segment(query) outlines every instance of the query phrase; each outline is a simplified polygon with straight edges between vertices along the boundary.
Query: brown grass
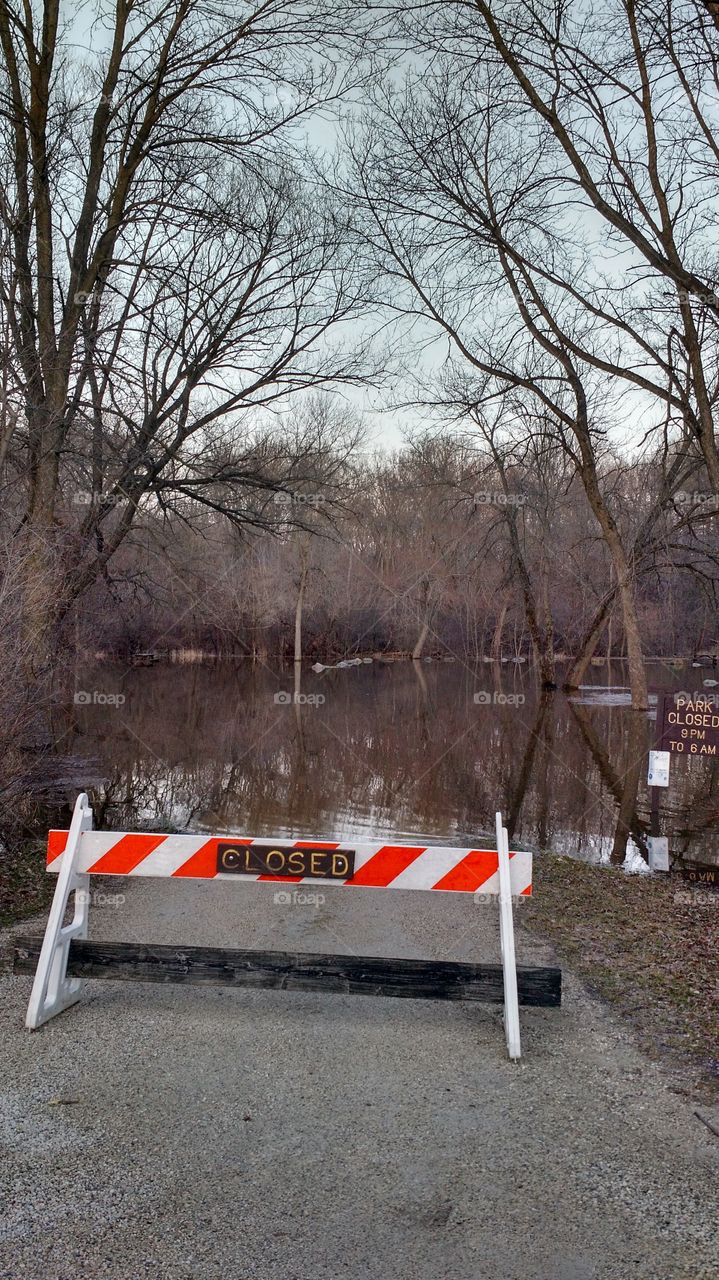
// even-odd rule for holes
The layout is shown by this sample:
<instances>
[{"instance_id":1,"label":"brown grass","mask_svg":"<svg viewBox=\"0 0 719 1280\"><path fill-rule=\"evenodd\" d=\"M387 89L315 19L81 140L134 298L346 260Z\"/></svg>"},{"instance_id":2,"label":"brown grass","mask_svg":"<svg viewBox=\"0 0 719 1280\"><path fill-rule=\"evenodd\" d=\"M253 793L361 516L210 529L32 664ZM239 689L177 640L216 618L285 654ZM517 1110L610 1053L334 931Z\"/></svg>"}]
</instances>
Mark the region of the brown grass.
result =
<instances>
[{"instance_id":1,"label":"brown grass","mask_svg":"<svg viewBox=\"0 0 719 1280\"><path fill-rule=\"evenodd\" d=\"M689 887L676 875L628 875L616 868L590 866L570 858L547 854L535 859L535 894L521 915L522 924L550 940L592 990L611 1003L632 1024L642 1048L653 1058L664 1061L677 1071L677 1089L719 1099L719 892L705 891L710 905L677 902L674 895L687 893Z\"/></svg>"}]
</instances>

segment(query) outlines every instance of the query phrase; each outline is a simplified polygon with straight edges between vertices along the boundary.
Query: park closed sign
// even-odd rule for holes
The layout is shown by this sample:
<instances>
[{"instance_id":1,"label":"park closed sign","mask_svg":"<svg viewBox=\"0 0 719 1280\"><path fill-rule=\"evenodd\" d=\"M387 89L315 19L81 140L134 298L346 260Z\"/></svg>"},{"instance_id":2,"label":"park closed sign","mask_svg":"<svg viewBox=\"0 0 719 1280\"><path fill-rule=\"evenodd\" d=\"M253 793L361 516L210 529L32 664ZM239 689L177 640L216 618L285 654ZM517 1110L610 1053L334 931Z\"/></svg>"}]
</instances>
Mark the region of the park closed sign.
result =
<instances>
[{"instance_id":1,"label":"park closed sign","mask_svg":"<svg viewBox=\"0 0 719 1280\"><path fill-rule=\"evenodd\" d=\"M692 756L716 757L719 753L719 697L713 693L695 691L663 695L661 706L661 727L658 746L660 750Z\"/></svg>"}]
</instances>

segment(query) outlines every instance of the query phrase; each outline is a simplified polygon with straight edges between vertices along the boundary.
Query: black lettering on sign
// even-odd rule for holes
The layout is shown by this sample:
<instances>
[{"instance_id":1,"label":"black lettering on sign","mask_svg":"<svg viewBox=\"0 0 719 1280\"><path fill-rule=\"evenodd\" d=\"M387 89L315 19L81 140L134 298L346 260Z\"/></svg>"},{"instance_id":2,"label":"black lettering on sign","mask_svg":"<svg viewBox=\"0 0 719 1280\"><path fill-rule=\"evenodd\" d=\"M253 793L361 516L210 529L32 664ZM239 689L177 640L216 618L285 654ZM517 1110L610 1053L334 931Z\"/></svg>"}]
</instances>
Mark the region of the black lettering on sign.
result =
<instances>
[{"instance_id":1,"label":"black lettering on sign","mask_svg":"<svg viewBox=\"0 0 719 1280\"><path fill-rule=\"evenodd\" d=\"M302 848L284 845L267 845L220 842L217 851L217 871L241 875L266 875L285 878L309 878L346 880L354 874L355 850L342 848L330 849L309 846Z\"/></svg>"}]
</instances>

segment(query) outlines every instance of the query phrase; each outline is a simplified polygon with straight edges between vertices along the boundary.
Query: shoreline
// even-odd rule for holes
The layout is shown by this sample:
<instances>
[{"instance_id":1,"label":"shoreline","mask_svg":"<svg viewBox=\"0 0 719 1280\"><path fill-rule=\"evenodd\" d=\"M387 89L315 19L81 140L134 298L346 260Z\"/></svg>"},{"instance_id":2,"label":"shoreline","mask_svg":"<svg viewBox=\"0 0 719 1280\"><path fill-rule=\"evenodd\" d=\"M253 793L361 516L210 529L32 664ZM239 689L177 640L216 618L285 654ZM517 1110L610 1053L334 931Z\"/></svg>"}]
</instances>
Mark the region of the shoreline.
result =
<instances>
[{"instance_id":1,"label":"shoreline","mask_svg":"<svg viewBox=\"0 0 719 1280\"><path fill-rule=\"evenodd\" d=\"M237 662L285 667L295 662L292 648L280 651L263 650L254 652L229 648L204 648L200 645L178 643L169 647L143 650L128 650L121 646L115 649L82 650L78 655L84 662L139 667L192 663ZM456 651L447 647L427 648L416 658L411 649L378 649L344 650L307 641L300 661L303 667L309 667L316 661L329 664L370 659L375 662L456 662L480 665L520 665L530 669L535 665L532 653L504 651L498 654L484 652ZM646 654L643 659L646 665L665 665L679 671L717 669L719 656L693 654ZM587 668L602 668L626 665L626 658L620 655L600 653L589 658ZM557 649L552 659L559 667L573 664L579 655Z\"/></svg>"}]
</instances>

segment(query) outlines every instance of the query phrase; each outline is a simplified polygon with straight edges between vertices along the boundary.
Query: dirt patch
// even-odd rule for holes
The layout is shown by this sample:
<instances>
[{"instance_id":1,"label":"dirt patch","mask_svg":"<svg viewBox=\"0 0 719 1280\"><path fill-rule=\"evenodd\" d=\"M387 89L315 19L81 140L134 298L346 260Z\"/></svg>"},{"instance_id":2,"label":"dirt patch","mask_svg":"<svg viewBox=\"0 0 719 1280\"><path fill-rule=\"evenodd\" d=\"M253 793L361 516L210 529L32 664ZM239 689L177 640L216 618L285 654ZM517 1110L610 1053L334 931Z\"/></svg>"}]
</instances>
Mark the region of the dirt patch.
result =
<instances>
[{"instance_id":1,"label":"dirt patch","mask_svg":"<svg viewBox=\"0 0 719 1280\"><path fill-rule=\"evenodd\" d=\"M0 851L0 925L7 925L38 913L49 905L55 888L55 878L46 875L46 841L29 840Z\"/></svg>"},{"instance_id":2,"label":"dirt patch","mask_svg":"<svg viewBox=\"0 0 719 1280\"><path fill-rule=\"evenodd\" d=\"M548 854L535 858L534 896L521 913L522 925L549 939L591 989L629 1019L645 1052L672 1068L676 1088L680 1092L710 1100L719 1100L719 893L696 895L676 876L628 875L619 869L588 865L566 857Z\"/></svg>"}]
</instances>

